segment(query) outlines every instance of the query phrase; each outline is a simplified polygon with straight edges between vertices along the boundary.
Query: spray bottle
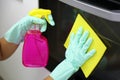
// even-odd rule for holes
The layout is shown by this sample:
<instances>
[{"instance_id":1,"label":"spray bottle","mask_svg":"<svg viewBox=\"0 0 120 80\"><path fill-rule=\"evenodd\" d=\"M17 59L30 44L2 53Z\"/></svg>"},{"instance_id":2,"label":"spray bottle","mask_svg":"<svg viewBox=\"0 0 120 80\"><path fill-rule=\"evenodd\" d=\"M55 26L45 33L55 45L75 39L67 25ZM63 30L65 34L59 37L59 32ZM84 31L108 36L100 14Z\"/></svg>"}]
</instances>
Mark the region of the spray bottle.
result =
<instances>
[{"instance_id":1,"label":"spray bottle","mask_svg":"<svg viewBox=\"0 0 120 80\"><path fill-rule=\"evenodd\" d=\"M40 32L40 25L34 24L33 24L31 29L28 31L27 32L25 36L24 41L22 55L22 62L25 67L33 67L31 68L38 67L45 67L47 65L49 53L48 42L46 37L42 35L42 32ZM51 12L51 11L47 9L35 9L31 11L30 11L29 15L32 16L40 18L45 18L48 22L49 24L50 22L50 21L48 17L49 14L50 16Z\"/></svg>"}]
</instances>

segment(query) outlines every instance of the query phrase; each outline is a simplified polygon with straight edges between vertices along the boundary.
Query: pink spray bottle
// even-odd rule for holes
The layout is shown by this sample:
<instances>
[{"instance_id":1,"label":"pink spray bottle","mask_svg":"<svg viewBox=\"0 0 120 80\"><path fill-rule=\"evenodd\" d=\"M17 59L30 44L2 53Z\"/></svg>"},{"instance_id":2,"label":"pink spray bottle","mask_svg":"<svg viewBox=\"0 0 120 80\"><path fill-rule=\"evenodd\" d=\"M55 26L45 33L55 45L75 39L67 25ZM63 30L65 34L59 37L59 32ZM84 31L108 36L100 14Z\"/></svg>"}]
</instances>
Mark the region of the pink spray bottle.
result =
<instances>
[{"instance_id":1,"label":"pink spray bottle","mask_svg":"<svg viewBox=\"0 0 120 80\"><path fill-rule=\"evenodd\" d=\"M22 62L25 67L33 67L31 68L38 67L45 67L47 65L49 53L48 43L47 38L43 36L39 29L40 28L39 26L41 25L36 25L34 23L31 29L32 30L27 31L25 35L24 40L22 55ZM44 16L45 17L47 21L49 21L47 15L52 13L51 12L50 10L40 9L36 9L32 10L29 14L29 15L41 18Z\"/></svg>"}]
</instances>

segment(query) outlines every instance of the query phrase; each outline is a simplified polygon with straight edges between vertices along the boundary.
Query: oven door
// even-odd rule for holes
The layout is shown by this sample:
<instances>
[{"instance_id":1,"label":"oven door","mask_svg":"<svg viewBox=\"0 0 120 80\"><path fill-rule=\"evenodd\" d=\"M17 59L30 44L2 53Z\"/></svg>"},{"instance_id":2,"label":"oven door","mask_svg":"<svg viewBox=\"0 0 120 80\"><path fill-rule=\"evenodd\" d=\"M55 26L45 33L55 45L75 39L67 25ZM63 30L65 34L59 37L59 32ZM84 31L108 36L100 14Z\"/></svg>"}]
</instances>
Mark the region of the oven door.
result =
<instances>
[{"instance_id":1,"label":"oven door","mask_svg":"<svg viewBox=\"0 0 120 80\"><path fill-rule=\"evenodd\" d=\"M56 25L53 27L49 27L49 24L46 33L44 33L48 39L49 43L50 53L49 63L47 67L51 72L56 66L59 63L64 59L65 54L65 49L63 45L72 27L78 13L82 15L92 27L107 47L107 50L97 66L92 73L87 79L84 76L84 75L81 70L80 70L72 76L69 80L116 80L120 79L120 38L120 17L119 8L110 8L106 6L101 6L97 4L94 1L96 0L90 0L94 2L90 3L89 4L89 0L68 0L42 0L41 1L40 7L44 8L48 8L52 10L52 12ZM111 0L107 0L109 1ZM83 1L85 2L82 2Z\"/></svg>"}]
</instances>

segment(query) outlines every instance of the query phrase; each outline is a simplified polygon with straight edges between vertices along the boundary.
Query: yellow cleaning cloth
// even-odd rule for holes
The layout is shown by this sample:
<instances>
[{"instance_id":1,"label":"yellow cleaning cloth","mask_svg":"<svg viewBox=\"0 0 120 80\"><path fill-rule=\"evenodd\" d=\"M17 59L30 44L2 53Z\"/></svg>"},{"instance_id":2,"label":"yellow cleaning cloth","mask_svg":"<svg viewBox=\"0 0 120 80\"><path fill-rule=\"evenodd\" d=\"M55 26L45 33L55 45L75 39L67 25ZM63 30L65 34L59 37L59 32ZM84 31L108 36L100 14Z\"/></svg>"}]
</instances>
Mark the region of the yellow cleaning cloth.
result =
<instances>
[{"instance_id":1,"label":"yellow cleaning cloth","mask_svg":"<svg viewBox=\"0 0 120 80\"><path fill-rule=\"evenodd\" d=\"M91 46L88 50L88 51L94 48L95 50L96 48L96 52L95 55L86 62L81 68L86 78L90 75L99 62L107 48L106 47L97 35L92 29L90 26L83 18L79 13L74 24L66 41L64 45L66 48L68 47L70 39L69 41L70 37L70 35L72 32L76 33L78 31L79 27L83 27L83 30L88 30L90 33L89 37L92 37L93 39L92 45Z\"/></svg>"}]
</instances>

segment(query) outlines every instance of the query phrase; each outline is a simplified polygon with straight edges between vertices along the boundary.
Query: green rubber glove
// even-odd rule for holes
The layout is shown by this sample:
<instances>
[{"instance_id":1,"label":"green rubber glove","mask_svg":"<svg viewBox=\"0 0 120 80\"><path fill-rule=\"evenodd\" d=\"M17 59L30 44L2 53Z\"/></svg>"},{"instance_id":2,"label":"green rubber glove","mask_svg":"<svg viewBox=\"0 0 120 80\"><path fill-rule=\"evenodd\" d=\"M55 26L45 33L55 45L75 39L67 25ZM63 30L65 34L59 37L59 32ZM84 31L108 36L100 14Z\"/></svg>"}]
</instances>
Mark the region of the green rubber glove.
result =
<instances>
[{"instance_id":1,"label":"green rubber glove","mask_svg":"<svg viewBox=\"0 0 120 80\"><path fill-rule=\"evenodd\" d=\"M70 76L74 74L87 60L95 54L96 50L94 49L90 50L89 52L87 51L90 46L92 42L92 38L87 39L89 34L89 33L90 32L86 31L82 34L83 29L82 28L81 26L80 28L76 34L77 35L72 34L70 38L70 43L65 53L65 57L67 57L54 69L50 75L54 80L68 80Z\"/></svg>"},{"instance_id":2,"label":"green rubber glove","mask_svg":"<svg viewBox=\"0 0 120 80\"><path fill-rule=\"evenodd\" d=\"M39 24L41 28L40 32L41 30L41 32L45 32L47 27L47 23L45 19L42 19L30 16L27 16L23 18L10 28L10 30L7 30L9 31L5 33L4 37L7 41L12 43L19 44L23 39L26 32L27 31L30 29L31 29L32 25L35 24ZM53 26L54 26L54 22L52 17L50 14L49 19L50 17L50 22L49 23Z\"/></svg>"},{"instance_id":3,"label":"green rubber glove","mask_svg":"<svg viewBox=\"0 0 120 80\"><path fill-rule=\"evenodd\" d=\"M49 15L48 16L48 17L50 21L48 23L52 26L56 25L55 24L55 23L51 14ZM43 26L45 27L42 27L40 31L43 32L45 32L47 30L47 26Z\"/></svg>"}]
</instances>

